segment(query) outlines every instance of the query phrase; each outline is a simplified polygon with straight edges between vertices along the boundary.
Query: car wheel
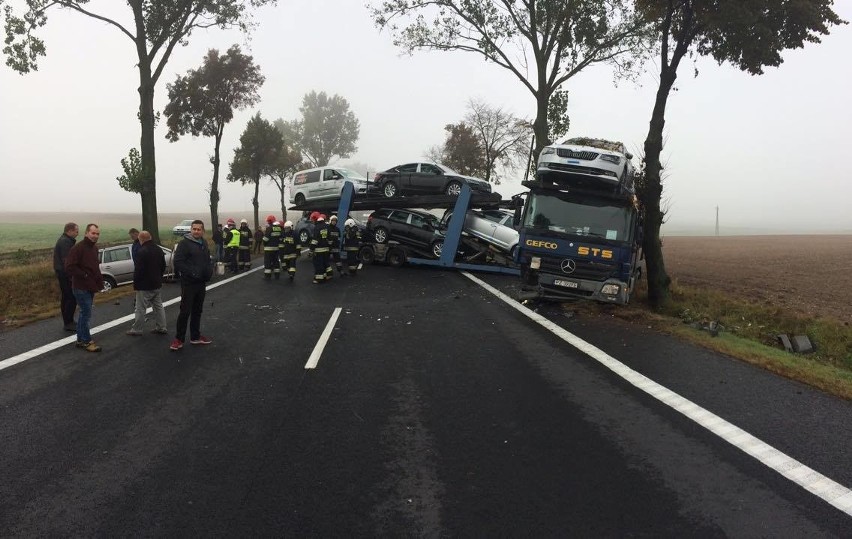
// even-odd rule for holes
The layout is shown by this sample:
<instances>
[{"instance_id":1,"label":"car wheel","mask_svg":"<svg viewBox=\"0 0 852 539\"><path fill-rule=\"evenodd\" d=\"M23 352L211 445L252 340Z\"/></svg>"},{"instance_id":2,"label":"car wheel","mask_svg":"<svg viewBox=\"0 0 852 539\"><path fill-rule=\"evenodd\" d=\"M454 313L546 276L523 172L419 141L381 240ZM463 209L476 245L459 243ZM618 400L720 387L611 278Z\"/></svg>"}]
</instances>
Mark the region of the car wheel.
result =
<instances>
[{"instance_id":1,"label":"car wheel","mask_svg":"<svg viewBox=\"0 0 852 539\"><path fill-rule=\"evenodd\" d=\"M102 291L108 293L117 286L116 281L112 277L108 276L104 276L104 283Z\"/></svg>"},{"instance_id":2,"label":"car wheel","mask_svg":"<svg viewBox=\"0 0 852 539\"><path fill-rule=\"evenodd\" d=\"M305 203L305 196L301 193L297 193L295 196L295 201L296 205L301 205Z\"/></svg>"},{"instance_id":3,"label":"car wheel","mask_svg":"<svg viewBox=\"0 0 852 539\"><path fill-rule=\"evenodd\" d=\"M399 267L404 264L406 259L405 254L403 250L398 248L392 248L387 252L386 259L388 264L393 267Z\"/></svg>"},{"instance_id":4,"label":"car wheel","mask_svg":"<svg viewBox=\"0 0 852 539\"><path fill-rule=\"evenodd\" d=\"M309 239L309 235L306 229L304 229L299 232L299 236L300 244L304 247L306 247L308 243Z\"/></svg>"},{"instance_id":5,"label":"car wheel","mask_svg":"<svg viewBox=\"0 0 852 539\"><path fill-rule=\"evenodd\" d=\"M397 185L393 181L389 181L384 184L382 191L383 195L387 198L393 198L397 197L399 193Z\"/></svg>"},{"instance_id":6,"label":"car wheel","mask_svg":"<svg viewBox=\"0 0 852 539\"><path fill-rule=\"evenodd\" d=\"M461 183L455 181L451 181L447 186L445 191L446 195L451 196L459 196L461 192Z\"/></svg>"},{"instance_id":7,"label":"car wheel","mask_svg":"<svg viewBox=\"0 0 852 539\"><path fill-rule=\"evenodd\" d=\"M361 261L366 264L371 264L375 259L375 253L372 247L368 246L363 246L359 252Z\"/></svg>"},{"instance_id":8,"label":"car wheel","mask_svg":"<svg viewBox=\"0 0 852 539\"><path fill-rule=\"evenodd\" d=\"M431 244L431 251L433 255L436 258L440 259L442 255L444 242L441 240L437 240Z\"/></svg>"},{"instance_id":9,"label":"car wheel","mask_svg":"<svg viewBox=\"0 0 852 539\"><path fill-rule=\"evenodd\" d=\"M374 232L374 238L377 243L386 243L389 238L388 230L383 227L377 227Z\"/></svg>"}]
</instances>

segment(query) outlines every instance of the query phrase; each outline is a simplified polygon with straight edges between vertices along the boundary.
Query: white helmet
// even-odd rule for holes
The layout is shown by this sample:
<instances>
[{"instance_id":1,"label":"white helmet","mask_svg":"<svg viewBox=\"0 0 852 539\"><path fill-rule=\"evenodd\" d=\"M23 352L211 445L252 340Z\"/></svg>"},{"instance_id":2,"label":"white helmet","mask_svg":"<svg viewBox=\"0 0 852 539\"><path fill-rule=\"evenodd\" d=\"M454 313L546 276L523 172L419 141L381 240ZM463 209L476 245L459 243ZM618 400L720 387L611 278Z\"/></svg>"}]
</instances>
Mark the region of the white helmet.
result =
<instances>
[{"instance_id":1,"label":"white helmet","mask_svg":"<svg viewBox=\"0 0 852 539\"><path fill-rule=\"evenodd\" d=\"M351 227L349 228L356 226L356 223L354 219L350 218L348 218L345 222L345 227Z\"/></svg>"},{"instance_id":2,"label":"white helmet","mask_svg":"<svg viewBox=\"0 0 852 539\"><path fill-rule=\"evenodd\" d=\"M285 227L283 228L292 228L293 226L293 225L292 221L289 221L289 220L285 222L283 226Z\"/></svg>"},{"instance_id":3,"label":"white helmet","mask_svg":"<svg viewBox=\"0 0 852 539\"><path fill-rule=\"evenodd\" d=\"M240 223L243 224L247 224L247 220L245 219L241 219Z\"/></svg>"}]
</instances>

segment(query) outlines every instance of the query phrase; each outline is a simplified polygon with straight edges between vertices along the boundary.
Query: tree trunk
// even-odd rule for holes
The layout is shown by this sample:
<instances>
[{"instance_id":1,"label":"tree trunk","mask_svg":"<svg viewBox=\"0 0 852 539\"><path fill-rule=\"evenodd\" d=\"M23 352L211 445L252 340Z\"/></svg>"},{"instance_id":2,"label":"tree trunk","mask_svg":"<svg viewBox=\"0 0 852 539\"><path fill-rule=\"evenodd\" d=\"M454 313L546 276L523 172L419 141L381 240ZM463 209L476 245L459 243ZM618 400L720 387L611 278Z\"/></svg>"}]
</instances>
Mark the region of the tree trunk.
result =
<instances>
[{"instance_id":1,"label":"tree trunk","mask_svg":"<svg viewBox=\"0 0 852 539\"><path fill-rule=\"evenodd\" d=\"M254 181L255 186L254 195L252 200L254 211L254 227L253 231L259 227L259 187L260 175L257 175Z\"/></svg>"},{"instance_id":2,"label":"tree trunk","mask_svg":"<svg viewBox=\"0 0 852 539\"><path fill-rule=\"evenodd\" d=\"M222 135L222 131L220 128L215 138L214 156L212 160L213 168L213 178L211 183L210 196L210 202L211 218L210 229L214 230L219 221L218 218L218 204L220 197L218 188L219 178L220 154L220 146Z\"/></svg>"},{"instance_id":3,"label":"tree trunk","mask_svg":"<svg viewBox=\"0 0 852 539\"><path fill-rule=\"evenodd\" d=\"M533 153L531 166L534 171L537 166L538 157L543 148L550 143L548 136L547 110L549 98L549 94L540 91L535 94L537 104L536 111L536 117L533 123L533 128L535 139L535 148Z\"/></svg>"},{"instance_id":4,"label":"tree trunk","mask_svg":"<svg viewBox=\"0 0 852 539\"><path fill-rule=\"evenodd\" d=\"M283 178L281 179L280 198L282 213L282 224L287 221L287 214L285 194L285 179Z\"/></svg>"},{"instance_id":5,"label":"tree trunk","mask_svg":"<svg viewBox=\"0 0 852 539\"><path fill-rule=\"evenodd\" d=\"M645 210L643 250L646 258L649 304L655 309L663 306L669 297L670 278L666 273L660 237L660 231L664 218L664 213L661 208L662 183L661 174L662 166L660 160L663 144L663 135L665 120L665 110L669 94L676 78L676 69L677 63L673 61L671 66L664 66L660 76L660 81L647 137L644 146L647 189L643 203Z\"/></svg>"},{"instance_id":6,"label":"tree trunk","mask_svg":"<svg viewBox=\"0 0 852 539\"><path fill-rule=\"evenodd\" d=\"M156 194L155 138L154 93L154 83L152 79L150 62L146 61L139 64L140 84L138 91L140 95L140 106L139 111L141 127L141 138L140 142L142 175L142 188L141 192L142 212L142 229L149 231L154 242L160 243Z\"/></svg>"}]
</instances>

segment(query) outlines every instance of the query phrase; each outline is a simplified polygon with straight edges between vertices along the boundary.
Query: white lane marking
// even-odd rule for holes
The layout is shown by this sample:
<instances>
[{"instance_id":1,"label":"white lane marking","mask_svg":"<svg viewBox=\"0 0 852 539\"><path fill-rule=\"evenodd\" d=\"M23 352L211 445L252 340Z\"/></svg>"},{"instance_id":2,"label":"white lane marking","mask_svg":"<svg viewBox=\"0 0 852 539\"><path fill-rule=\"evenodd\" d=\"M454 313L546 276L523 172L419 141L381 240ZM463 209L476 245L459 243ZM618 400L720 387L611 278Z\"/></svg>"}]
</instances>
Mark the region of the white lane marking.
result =
<instances>
[{"instance_id":1,"label":"white lane marking","mask_svg":"<svg viewBox=\"0 0 852 539\"><path fill-rule=\"evenodd\" d=\"M312 369L316 368L321 355L331 335L331 333L334 327L342 309L341 307L337 307L332 314L316 345L315 346L304 368L307 369Z\"/></svg>"},{"instance_id":2,"label":"white lane marking","mask_svg":"<svg viewBox=\"0 0 852 539\"><path fill-rule=\"evenodd\" d=\"M808 467L729 422L628 367L599 349L517 302L512 298L467 272L460 272L465 276L515 309L606 367L637 388L681 413L695 422L800 486L852 517L852 490Z\"/></svg>"},{"instance_id":3,"label":"white lane marking","mask_svg":"<svg viewBox=\"0 0 852 539\"><path fill-rule=\"evenodd\" d=\"M4 360L0 361L0 371L17 364L36 357L66 345L71 344L76 342L76 336L72 335L47 344ZM93 335L114 327L126 322L134 320L135 314L132 313L113 320L91 329L90 332ZM262 266L212 284L207 287L208 291L262 269ZM180 296L164 302L162 306L167 307L180 302ZM153 310L149 308L146 312L150 313Z\"/></svg>"}]
</instances>

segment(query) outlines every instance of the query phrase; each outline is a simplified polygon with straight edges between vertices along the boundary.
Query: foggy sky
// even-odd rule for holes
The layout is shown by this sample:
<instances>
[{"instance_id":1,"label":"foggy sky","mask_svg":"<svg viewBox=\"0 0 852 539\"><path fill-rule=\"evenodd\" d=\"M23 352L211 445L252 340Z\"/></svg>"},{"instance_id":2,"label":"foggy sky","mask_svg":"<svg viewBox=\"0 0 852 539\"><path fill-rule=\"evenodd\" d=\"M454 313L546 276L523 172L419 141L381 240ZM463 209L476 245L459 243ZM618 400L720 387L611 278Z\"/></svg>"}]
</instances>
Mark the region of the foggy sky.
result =
<instances>
[{"instance_id":1,"label":"foggy sky","mask_svg":"<svg viewBox=\"0 0 852 539\"><path fill-rule=\"evenodd\" d=\"M757 78L706 59L683 63L666 114L664 205L669 208L667 230L699 228L712 233L717 205L723 226L786 232L852 231L852 165L849 157L852 140L852 60L852 26L835 27L822 43L784 54L785 63ZM199 66L209 47L224 50L236 42L252 55L266 77L258 107L238 113L226 129L222 144L220 212L250 210L252 189L223 181L247 119L259 111L267 120L298 118L302 95L312 90L342 95L362 124L356 154L337 163L361 162L375 171L420 158L428 148L445 140L444 125L460 121L471 96L532 119L536 105L532 96L511 73L470 53L418 52L409 57L393 46L390 34L375 29L361 0L281 0L279 7L257 11L258 27L249 43L238 33L218 30L194 33L189 46L176 48L156 89L155 107L161 112L167 101L166 83ZM3 65L0 71L0 181L3 187L0 211L140 212L140 196L121 190L115 178L123 173L119 163L131 147L139 147L138 82L133 42L113 27L75 13L55 10L42 32L48 51L37 72L22 76ZM633 153L640 156L653 104L658 68L652 62L638 84L622 81L615 85L608 67L589 68L568 82L571 135L622 140ZM161 119L156 138L158 211L205 217L209 215L207 190L212 176L213 139L186 137L173 144L165 140L165 118ZM107 5L119 20L127 21L127 6L107 0L92 0L90 9L98 13ZM277 189L272 184L261 187L261 209L279 208ZM837 2L834 8L843 19L852 20L852 2ZM522 189L517 181L507 181L497 189L506 196Z\"/></svg>"}]
</instances>

